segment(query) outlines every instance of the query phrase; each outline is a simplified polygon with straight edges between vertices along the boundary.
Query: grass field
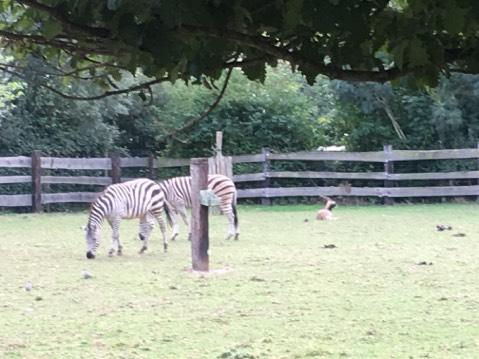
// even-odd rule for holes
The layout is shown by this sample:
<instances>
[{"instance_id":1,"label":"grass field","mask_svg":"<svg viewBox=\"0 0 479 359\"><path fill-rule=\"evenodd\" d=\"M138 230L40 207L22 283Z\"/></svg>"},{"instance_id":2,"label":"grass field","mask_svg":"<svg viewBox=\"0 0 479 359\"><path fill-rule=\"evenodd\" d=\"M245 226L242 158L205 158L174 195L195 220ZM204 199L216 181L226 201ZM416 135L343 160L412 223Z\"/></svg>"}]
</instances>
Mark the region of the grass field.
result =
<instances>
[{"instance_id":1,"label":"grass field","mask_svg":"<svg viewBox=\"0 0 479 359\"><path fill-rule=\"evenodd\" d=\"M265 358L478 358L479 347L479 206L472 204L381 207L338 207L336 221L320 222L314 220L315 206L268 207L240 207L241 240L236 242L222 240L226 230L226 218L216 216L211 219L210 248L211 273L206 276L190 273L190 248L183 225L181 239L171 243L169 254L162 253L159 232L155 231L148 254L137 254L141 244L135 238L137 221L123 221L122 236L125 247L123 257L108 258L109 231L105 230L97 259L89 262L85 257L84 236L80 226L86 223L86 214L0 215L0 358L221 358L230 359ZM452 225L452 231L437 232L436 224ZM91 271L93 278L83 279L82 270ZM30 281L34 287L27 292L23 286ZM332 243L337 248L323 248Z\"/></svg>"}]
</instances>

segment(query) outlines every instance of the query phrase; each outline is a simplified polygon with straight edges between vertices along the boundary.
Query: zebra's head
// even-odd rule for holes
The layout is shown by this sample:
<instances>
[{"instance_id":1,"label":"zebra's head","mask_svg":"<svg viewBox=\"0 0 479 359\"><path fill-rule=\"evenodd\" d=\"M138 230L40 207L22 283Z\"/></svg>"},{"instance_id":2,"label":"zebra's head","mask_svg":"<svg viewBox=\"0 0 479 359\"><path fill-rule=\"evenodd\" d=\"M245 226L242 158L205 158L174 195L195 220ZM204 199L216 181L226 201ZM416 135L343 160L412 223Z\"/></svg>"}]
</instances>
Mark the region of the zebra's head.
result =
<instances>
[{"instance_id":1,"label":"zebra's head","mask_svg":"<svg viewBox=\"0 0 479 359\"><path fill-rule=\"evenodd\" d=\"M97 226L93 224L89 224L86 228L86 240L87 248L86 257L89 259L94 259L96 254L96 251L99 245L100 241L100 228Z\"/></svg>"}]
</instances>

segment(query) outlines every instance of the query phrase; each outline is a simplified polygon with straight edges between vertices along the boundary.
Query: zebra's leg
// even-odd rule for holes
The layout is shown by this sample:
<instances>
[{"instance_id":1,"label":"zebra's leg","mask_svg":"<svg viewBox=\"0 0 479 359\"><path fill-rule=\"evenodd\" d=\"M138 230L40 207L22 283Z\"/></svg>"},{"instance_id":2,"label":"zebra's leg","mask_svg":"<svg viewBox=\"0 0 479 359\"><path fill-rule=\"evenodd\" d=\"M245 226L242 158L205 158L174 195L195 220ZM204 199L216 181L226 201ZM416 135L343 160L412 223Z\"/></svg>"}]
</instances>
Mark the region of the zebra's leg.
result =
<instances>
[{"instance_id":1,"label":"zebra's leg","mask_svg":"<svg viewBox=\"0 0 479 359\"><path fill-rule=\"evenodd\" d=\"M141 254L145 252L148 248L149 239L153 226L153 222L151 216L147 215L144 216L140 218L139 235L140 241L141 239L143 243L142 247L139 252Z\"/></svg>"},{"instance_id":2,"label":"zebra's leg","mask_svg":"<svg viewBox=\"0 0 479 359\"><path fill-rule=\"evenodd\" d=\"M234 211L230 202L228 201L223 201L221 202L220 207L227 219L229 224L229 227L227 235L225 239L228 240L232 238L233 237L237 240L236 233L235 218Z\"/></svg>"},{"instance_id":3,"label":"zebra's leg","mask_svg":"<svg viewBox=\"0 0 479 359\"><path fill-rule=\"evenodd\" d=\"M187 213L185 205L183 205L178 208L178 211L183 220L185 224L188 229L188 240L191 240L191 228L190 224L188 220Z\"/></svg>"},{"instance_id":4,"label":"zebra's leg","mask_svg":"<svg viewBox=\"0 0 479 359\"><path fill-rule=\"evenodd\" d=\"M179 228L178 219L178 214L176 210L171 207L168 207L172 224L173 230L172 237L171 235L171 240L176 240L176 239L179 234Z\"/></svg>"},{"instance_id":5,"label":"zebra's leg","mask_svg":"<svg viewBox=\"0 0 479 359\"><path fill-rule=\"evenodd\" d=\"M158 212L154 214L154 216L156 219L159 225L160 230L162 234L164 251L166 253L168 249L168 238L166 232L166 227L165 222L163 216L163 210L160 212Z\"/></svg>"},{"instance_id":6,"label":"zebra's leg","mask_svg":"<svg viewBox=\"0 0 479 359\"><path fill-rule=\"evenodd\" d=\"M107 218L108 222L112 229L112 243L108 254L110 257L114 255L116 251L120 256L121 254L122 247L120 243L119 234L120 224L121 218L117 217L113 217L115 218Z\"/></svg>"}]
</instances>

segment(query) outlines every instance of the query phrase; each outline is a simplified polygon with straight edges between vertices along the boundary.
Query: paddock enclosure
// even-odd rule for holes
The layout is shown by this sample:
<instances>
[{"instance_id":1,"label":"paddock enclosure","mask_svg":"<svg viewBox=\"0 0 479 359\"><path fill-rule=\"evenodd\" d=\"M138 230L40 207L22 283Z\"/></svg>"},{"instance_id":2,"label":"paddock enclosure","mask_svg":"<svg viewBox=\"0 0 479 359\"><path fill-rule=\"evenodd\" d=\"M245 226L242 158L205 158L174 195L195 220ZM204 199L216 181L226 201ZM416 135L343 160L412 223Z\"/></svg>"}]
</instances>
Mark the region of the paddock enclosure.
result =
<instances>
[{"instance_id":1,"label":"paddock enclosure","mask_svg":"<svg viewBox=\"0 0 479 359\"><path fill-rule=\"evenodd\" d=\"M431 150L393 150L392 146L385 145L383 151L353 152L318 151L287 153L275 153L264 147L261 153L224 157L219 153L209 159L210 173L225 174L233 179L238 188L238 199L266 204L292 198L316 197L320 195L333 196L374 198L388 204L393 203L395 199L472 196L479 196L479 148ZM0 207L31 207L34 212L41 211L45 205L69 203L87 203L92 201L100 190L109 184L144 177L160 180L182 175L189 175L190 159L165 158L152 156L146 157L121 157L117 154L101 158L83 158L45 157L35 150L30 157L0 157Z\"/></svg>"},{"instance_id":2,"label":"paddock enclosure","mask_svg":"<svg viewBox=\"0 0 479 359\"><path fill-rule=\"evenodd\" d=\"M479 284L477 280L479 243L478 204L457 204L374 206L340 206L334 210L335 221L315 221L316 206L238 206L243 237L238 241L224 241L224 218L217 216L210 217L210 272L206 274L190 273L190 246L184 230L176 242L171 242L168 254L163 254L158 227L153 230L150 251L142 255L137 254L137 221L123 221L121 231L124 247L123 257L107 257L110 231L105 227L97 259L90 261L84 258L85 240L80 226L86 223L87 213L0 214L0 358L368 358L474 358L479 351ZM436 225L452 226L451 230L438 231ZM83 271L91 272L92 278L84 279Z\"/></svg>"}]
</instances>

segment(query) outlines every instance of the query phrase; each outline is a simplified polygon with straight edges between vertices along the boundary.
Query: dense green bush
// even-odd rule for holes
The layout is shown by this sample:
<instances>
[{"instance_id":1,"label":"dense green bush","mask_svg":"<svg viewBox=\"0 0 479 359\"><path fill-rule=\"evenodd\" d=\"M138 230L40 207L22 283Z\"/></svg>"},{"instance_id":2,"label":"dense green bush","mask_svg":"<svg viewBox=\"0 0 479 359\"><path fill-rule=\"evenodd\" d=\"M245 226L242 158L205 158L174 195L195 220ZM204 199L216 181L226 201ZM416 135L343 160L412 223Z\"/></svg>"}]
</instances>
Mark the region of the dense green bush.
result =
<instances>
[{"instance_id":1,"label":"dense green bush","mask_svg":"<svg viewBox=\"0 0 479 359\"><path fill-rule=\"evenodd\" d=\"M275 69L269 69L265 84L248 81L240 71L234 71L225 95L217 108L205 119L178 135L167 144L166 153L172 156L185 157L210 155L215 139L215 132L220 129L224 134L224 152L228 154L240 154L257 153L264 147L283 152L311 149L317 147L320 140L320 127L318 121L318 108L315 103L314 98L306 93L308 86L299 74L292 73L288 66L282 65ZM155 108L158 120L164 127L172 129L200 115L215 98L216 94L203 87L189 88L182 84L165 86L164 90L167 94L165 102ZM164 130L158 135L159 140L168 132ZM184 96L187 92L191 96Z\"/></svg>"}]
</instances>

